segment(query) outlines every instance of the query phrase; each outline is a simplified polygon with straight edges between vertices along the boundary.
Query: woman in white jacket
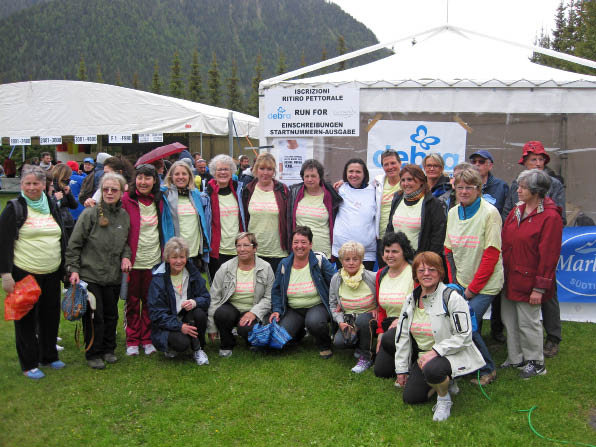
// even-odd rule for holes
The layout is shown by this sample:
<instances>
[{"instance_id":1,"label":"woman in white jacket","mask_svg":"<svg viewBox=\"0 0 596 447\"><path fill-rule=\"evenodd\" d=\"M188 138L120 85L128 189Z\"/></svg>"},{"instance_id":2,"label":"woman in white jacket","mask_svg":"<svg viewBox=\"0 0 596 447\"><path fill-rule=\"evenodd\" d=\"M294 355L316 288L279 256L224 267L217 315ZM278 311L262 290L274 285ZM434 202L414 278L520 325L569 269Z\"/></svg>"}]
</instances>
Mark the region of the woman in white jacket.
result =
<instances>
[{"instance_id":1,"label":"woman in white jacket","mask_svg":"<svg viewBox=\"0 0 596 447\"><path fill-rule=\"evenodd\" d=\"M449 391L449 379L471 373L485 365L482 357L472 340L472 324L467 303L464 298L455 291L448 288L442 283L445 273L441 257L437 253L427 251L418 254L414 259L412 267L414 279L420 284L405 301L396 334L396 345L395 364L397 377L396 384L403 388L403 398L405 403L413 404L427 401L434 390L437 394L437 403L433 408L434 413L433 421L443 421L449 417L452 403Z\"/></svg>"}]
</instances>

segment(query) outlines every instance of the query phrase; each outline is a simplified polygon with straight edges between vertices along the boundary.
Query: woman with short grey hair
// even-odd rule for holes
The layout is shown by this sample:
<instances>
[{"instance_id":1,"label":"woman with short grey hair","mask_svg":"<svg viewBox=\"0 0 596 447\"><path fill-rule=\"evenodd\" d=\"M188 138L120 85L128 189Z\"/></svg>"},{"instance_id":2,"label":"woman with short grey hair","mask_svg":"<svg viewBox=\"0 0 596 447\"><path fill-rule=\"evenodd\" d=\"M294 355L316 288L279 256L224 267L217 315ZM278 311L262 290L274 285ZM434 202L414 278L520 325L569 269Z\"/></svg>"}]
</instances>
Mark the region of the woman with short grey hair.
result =
<instances>
[{"instance_id":1,"label":"woman with short grey hair","mask_svg":"<svg viewBox=\"0 0 596 447\"><path fill-rule=\"evenodd\" d=\"M550 186L550 178L544 171L536 169L523 171L518 177L518 196L522 203L517 205L508 215L503 226L502 235L502 247L506 292L501 299L501 316L507 332L507 344L508 356L503 366L510 366L522 369L521 377L525 379L546 374L543 350L543 337L541 321L541 304L552 298L556 290L555 273L560 254L563 223L562 218L562 209L546 196Z\"/></svg>"}]
</instances>

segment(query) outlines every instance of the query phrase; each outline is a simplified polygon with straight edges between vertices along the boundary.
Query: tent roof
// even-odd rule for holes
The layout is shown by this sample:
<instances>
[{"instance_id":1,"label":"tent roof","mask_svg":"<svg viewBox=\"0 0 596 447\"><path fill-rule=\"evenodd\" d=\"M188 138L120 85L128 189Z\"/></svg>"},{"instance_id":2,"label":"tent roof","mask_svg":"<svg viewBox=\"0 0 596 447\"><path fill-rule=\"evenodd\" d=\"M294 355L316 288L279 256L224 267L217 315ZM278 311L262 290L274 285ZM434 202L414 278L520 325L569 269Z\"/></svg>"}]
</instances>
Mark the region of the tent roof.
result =
<instances>
[{"instance_id":1,"label":"tent roof","mask_svg":"<svg viewBox=\"0 0 596 447\"><path fill-rule=\"evenodd\" d=\"M394 48L395 54L380 60L354 68L304 79L282 80L299 75L290 73L263 82L262 86L307 84L309 85L354 83L361 87L505 87L596 87L596 77L566 71L540 65L528 60L532 53L531 47L524 46L453 26L447 25L401 39ZM300 71L306 72L313 71L306 67ZM366 50L354 52L356 57ZM412 46L412 40L415 36L416 44Z\"/></svg>"},{"instance_id":2,"label":"tent roof","mask_svg":"<svg viewBox=\"0 0 596 447\"><path fill-rule=\"evenodd\" d=\"M128 134L149 133L173 133L198 132L214 135L228 135L228 116L231 111L190 101L112 85L77 81L32 81L0 85L0 137ZM236 135L258 138L258 118L233 111Z\"/></svg>"}]
</instances>

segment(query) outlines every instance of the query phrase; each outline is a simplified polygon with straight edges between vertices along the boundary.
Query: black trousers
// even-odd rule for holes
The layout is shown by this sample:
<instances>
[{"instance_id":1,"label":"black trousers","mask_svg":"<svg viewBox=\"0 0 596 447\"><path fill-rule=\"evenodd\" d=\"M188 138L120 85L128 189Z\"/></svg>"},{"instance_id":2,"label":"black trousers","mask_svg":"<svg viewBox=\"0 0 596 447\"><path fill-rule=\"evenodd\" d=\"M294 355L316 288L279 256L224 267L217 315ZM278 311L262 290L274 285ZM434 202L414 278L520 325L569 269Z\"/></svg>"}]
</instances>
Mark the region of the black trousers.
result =
<instances>
[{"instance_id":1,"label":"black trousers","mask_svg":"<svg viewBox=\"0 0 596 447\"><path fill-rule=\"evenodd\" d=\"M94 295L96 300L96 308L93 312L89 306L83 318L83 325L85 344L86 348L92 345L86 353L86 359L100 358L105 354L114 352L116 348L116 331L118 320L118 300L120 289L120 285L108 285L104 286L93 283L88 283L88 291Z\"/></svg>"},{"instance_id":2,"label":"black trousers","mask_svg":"<svg viewBox=\"0 0 596 447\"><path fill-rule=\"evenodd\" d=\"M205 336L207 324L207 315L205 311L197 307L190 311L181 311L182 317L182 322L196 327L198 334L197 338L194 338L179 331L178 332L170 331L168 335L168 347L172 350L178 352L183 352L190 348L195 352L205 346Z\"/></svg>"},{"instance_id":3,"label":"black trousers","mask_svg":"<svg viewBox=\"0 0 596 447\"><path fill-rule=\"evenodd\" d=\"M395 342L396 328L392 328L379 335L381 337L381 345L379 350L377 353L374 366L374 370L375 376L382 378L392 378L396 377L395 368L395 351L396 353Z\"/></svg>"},{"instance_id":4,"label":"black trousers","mask_svg":"<svg viewBox=\"0 0 596 447\"><path fill-rule=\"evenodd\" d=\"M232 350L236 344L236 341L232 331L236 326L238 334L248 342L248 336L257 322L256 318L250 325L240 326L238 324L242 316L248 312L241 312L233 305L229 303L225 303L218 308L217 308L214 314L214 320L220 336L220 349L227 350Z\"/></svg>"},{"instance_id":5,"label":"black trousers","mask_svg":"<svg viewBox=\"0 0 596 447\"><path fill-rule=\"evenodd\" d=\"M403 399L404 403L411 404L423 403L428 401L428 393L432 387L428 384L437 384L441 383L447 378L451 376L452 372L451 366L448 360L444 357L436 357L426 363L422 371L419 367L416 360L410 368L409 376L403 391Z\"/></svg>"},{"instance_id":6,"label":"black trousers","mask_svg":"<svg viewBox=\"0 0 596 447\"><path fill-rule=\"evenodd\" d=\"M340 349L349 348L355 348L365 360L372 360L374 335L377 329L376 320L374 320L371 313L367 312L368 313L357 314L355 320L355 328L357 332L357 340L355 344L349 344L344 338L342 331L338 329L334 337L334 348Z\"/></svg>"},{"instance_id":7,"label":"black trousers","mask_svg":"<svg viewBox=\"0 0 596 447\"><path fill-rule=\"evenodd\" d=\"M325 307L322 303L315 306L308 308L295 309L288 307L285 315L281 318L280 325L286 329L294 340L305 327L313 336L320 351L331 349L331 338L329 332L329 326L330 316Z\"/></svg>"},{"instance_id":8,"label":"black trousers","mask_svg":"<svg viewBox=\"0 0 596 447\"><path fill-rule=\"evenodd\" d=\"M219 269L221 265L235 257L234 255L226 255L220 253L218 258L214 258L210 257L208 266L210 277L210 282L212 283L216 273Z\"/></svg>"},{"instance_id":9,"label":"black trousers","mask_svg":"<svg viewBox=\"0 0 596 447\"><path fill-rule=\"evenodd\" d=\"M261 258L262 259L269 263L274 273L278 272L277 271L277 268L282 259L284 259L285 258L269 257L264 257L260 256Z\"/></svg>"},{"instance_id":10,"label":"black trousers","mask_svg":"<svg viewBox=\"0 0 596 447\"><path fill-rule=\"evenodd\" d=\"M38 367L39 363L50 363L58 360L58 354L56 348L56 340L60 319L60 300L61 288L59 271L47 274L33 274L42 291L39 299L32 309L20 320L14 320L16 349L22 371L27 371ZM12 274L15 282L22 280L29 273L14 266Z\"/></svg>"}]
</instances>

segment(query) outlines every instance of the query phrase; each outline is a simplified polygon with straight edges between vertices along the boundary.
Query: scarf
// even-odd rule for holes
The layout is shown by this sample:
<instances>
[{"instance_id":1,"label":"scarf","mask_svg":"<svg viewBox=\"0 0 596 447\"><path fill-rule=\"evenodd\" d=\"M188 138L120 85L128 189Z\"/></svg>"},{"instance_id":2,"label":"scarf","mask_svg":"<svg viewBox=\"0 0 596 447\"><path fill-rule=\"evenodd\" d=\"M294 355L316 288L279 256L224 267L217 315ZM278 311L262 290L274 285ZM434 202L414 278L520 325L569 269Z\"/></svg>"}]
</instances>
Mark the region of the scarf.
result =
<instances>
[{"instance_id":1,"label":"scarf","mask_svg":"<svg viewBox=\"0 0 596 447\"><path fill-rule=\"evenodd\" d=\"M364 266L365 265L361 264L358 271L352 276L349 275L343 267L340 272L342 279L347 286L353 289L356 289L362 281L362 275L364 270Z\"/></svg>"},{"instance_id":2,"label":"scarf","mask_svg":"<svg viewBox=\"0 0 596 447\"><path fill-rule=\"evenodd\" d=\"M421 188L411 193L405 193L404 191L404 200L417 202L418 200L424 196L424 190L422 186Z\"/></svg>"},{"instance_id":3,"label":"scarf","mask_svg":"<svg viewBox=\"0 0 596 447\"><path fill-rule=\"evenodd\" d=\"M188 197L189 195L189 189L187 188L177 188L178 197L179 196L183 196Z\"/></svg>"},{"instance_id":4,"label":"scarf","mask_svg":"<svg viewBox=\"0 0 596 447\"><path fill-rule=\"evenodd\" d=\"M42 192L41 197L37 200L33 200L29 198L21 191L21 195L25 200L28 206L37 212L44 214L49 214L50 210L49 203L46 194Z\"/></svg>"},{"instance_id":5,"label":"scarf","mask_svg":"<svg viewBox=\"0 0 596 447\"><path fill-rule=\"evenodd\" d=\"M146 195L142 195L137 188L136 193L138 201L138 202L142 203L145 206L149 206L154 202L154 198L153 194Z\"/></svg>"}]
</instances>

